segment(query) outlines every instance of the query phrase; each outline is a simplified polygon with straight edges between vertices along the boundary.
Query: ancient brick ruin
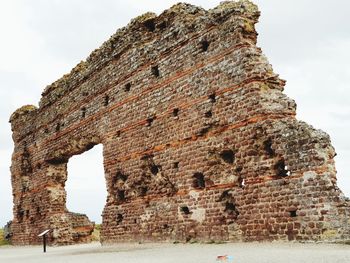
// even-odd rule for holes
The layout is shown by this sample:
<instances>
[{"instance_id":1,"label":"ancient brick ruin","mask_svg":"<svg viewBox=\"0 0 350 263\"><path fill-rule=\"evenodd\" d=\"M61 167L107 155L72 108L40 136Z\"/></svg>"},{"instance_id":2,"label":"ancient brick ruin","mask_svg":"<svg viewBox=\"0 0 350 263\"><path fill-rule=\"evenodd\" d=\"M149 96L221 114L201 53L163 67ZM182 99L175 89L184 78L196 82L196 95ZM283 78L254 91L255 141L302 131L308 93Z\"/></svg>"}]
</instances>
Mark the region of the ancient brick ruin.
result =
<instances>
[{"instance_id":1,"label":"ancient brick ruin","mask_svg":"<svg viewBox=\"0 0 350 263\"><path fill-rule=\"evenodd\" d=\"M10 118L15 146L11 167L14 202L12 230L13 244L34 244L40 241L36 235L43 230L50 229L51 244L67 244L89 241L93 225L86 216L67 212L65 185L67 177L67 163L70 157L84 152L99 144L103 144L104 166L108 196L103 213L102 243L128 241L182 241L324 240L329 241L350 239L350 204L336 185L335 154L328 135L295 118L296 104L282 92L285 82L278 77L256 44L257 34L254 28L260 13L254 4L244 0L237 2L225 2L208 11L188 4L178 4L158 16L149 12L133 20L113 36L70 72L44 90L38 107L25 106L17 110Z\"/></svg>"}]
</instances>

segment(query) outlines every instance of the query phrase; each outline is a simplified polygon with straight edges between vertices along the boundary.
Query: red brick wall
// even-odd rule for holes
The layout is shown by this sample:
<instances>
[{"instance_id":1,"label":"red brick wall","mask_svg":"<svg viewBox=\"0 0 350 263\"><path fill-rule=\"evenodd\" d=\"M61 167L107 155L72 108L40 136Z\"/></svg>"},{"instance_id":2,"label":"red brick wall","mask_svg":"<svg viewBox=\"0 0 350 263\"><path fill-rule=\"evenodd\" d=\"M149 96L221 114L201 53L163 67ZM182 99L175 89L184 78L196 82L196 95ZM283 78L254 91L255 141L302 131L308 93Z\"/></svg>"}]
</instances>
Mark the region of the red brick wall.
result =
<instances>
[{"instance_id":1,"label":"red brick wall","mask_svg":"<svg viewBox=\"0 0 350 263\"><path fill-rule=\"evenodd\" d=\"M336 185L336 174L333 158L335 154L328 135L295 118L295 102L282 93L285 82L278 77L256 44L255 24L259 16L256 6L246 1L224 3L209 11L191 5L179 4L157 16L149 13L135 19L126 27L120 30L68 74L45 89L39 107L25 106L15 112L11 118L15 147L11 169L14 198L13 244L30 244L38 242L36 235L44 228L51 228L51 242L58 244L74 243L74 225L65 206L66 195L64 185L67 178L67 162L70 157L85 151L97 144L103 144L104 165L108 196L104 210L101 237L104 243L127 241L171 241L331 240L350 239L349 204Z\"/></svg>"}]
</instances>

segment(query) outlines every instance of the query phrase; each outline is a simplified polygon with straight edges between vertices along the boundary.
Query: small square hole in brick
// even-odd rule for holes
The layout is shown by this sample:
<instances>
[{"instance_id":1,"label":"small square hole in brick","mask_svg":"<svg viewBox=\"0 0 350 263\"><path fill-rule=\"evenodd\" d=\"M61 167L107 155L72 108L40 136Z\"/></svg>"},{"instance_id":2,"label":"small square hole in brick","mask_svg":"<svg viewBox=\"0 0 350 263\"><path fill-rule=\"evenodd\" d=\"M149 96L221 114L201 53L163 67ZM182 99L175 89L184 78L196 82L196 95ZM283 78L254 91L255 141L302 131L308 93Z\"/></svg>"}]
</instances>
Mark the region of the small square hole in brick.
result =
<instances>
[{"instance_id":1,"label":"small square hole in brick","mask_svg":"<svg viewBox=\"0 0 350 263\"><path fill-rule=\"evenodd\" d=\"M211 103L215 103L216 101L216 95L217 94L213 93L208 96L208 97Z\"/></svg>"},{"instance_id":2,"label":"small square hole in brick","mask_svg":"<svg viewBox=\"0 0 350 263\"><path fill-rule=\"evenodd\" d=\"M154 19L150 19L144 22L144 26L146 27L149 32L151 32L155 31L155 23Z\"/></svg>"},{"instance_id":3,"label":"small square hole in brick","mask_svg":"<svg viewBox=\"0 0 350 263\"><path fill-rule=\"evenodd\" d=\"M212 111L208 111L205 113L205 117L208 118L212 117Z\"/></svg>"},{"instance_id":4,"label":"small square hole in brick","mask_svg":"<svg viewBox=\"0 0 350 263\"><path fill-rule=\"evenodd\" d=\"M150 170L153 175L157 175L159 171L159 167L157 165L153 164L152 163L149 167Z\"/></svg>"},{"instance_id":5,"label":"small square hole in brick","mask_svg":"<svg viewBox=\"0 0 350 263\"><path fill-rule=\"evenodd\" d=\"M231 150L224 150L220 153L220 157L224 160L223 161L229 164L233 164L234 162L235 157L235 153Z\"/></svg>"},{"instance_id":6,"label":"small square hole in brick","mask_svg":"<svg viewBox=\"0 0 350 263\"><path fill-rule=\"evenodd\" d=\"M127 83L126 85L125 83L124 90L125 92L129 92L131 89L131 83Z\"/></svg>"},{"instance_id":7,"label":"small square hole in brick","mask_svg":"<svg viewBox=\"0 0 350 263\"><path fill-rule=\"evenodd\" d=\"M243 178L239 177L238 182L239 183L239 187L243 189L245 186L245 180Z\"/></svg>"},{"instance_id":8,"label":"small square hole in brick","mask_svg":"<svg viewBox=\"0 0 350 263\"><path fill-rule=\"evenodd\" d=\"M187 206L183 206L182 208L181 206L181 210L185 215L189 215L191 213L188 207Z\"/></svg>"},{"instance_id":9,"label":"small square hole in brick","mask_svg":"<svg viewBox=\"0 0 350 263\"><path fill-rule=\"evenodd\" d=\"M206 40L204 40L200 42L202 52L206 52L208 50L210 43Z\"/></svg>"},{"instance_id":10,"label":"small square hole in brick","mask_svg":"<svg viewBox=\"0 0 350 263\"><path fill-rule=\"evenodd\" d=\"M224 211L226 212L230 212L228 213L235 211L236 207L235 204L234 204L231 202L227 202L225 203L225 207Z\"/></svg>"},{"instance_id":11,"label":"small square hole in brick","mask_svg":"<svg viewBox=\"0 0 350 263\"><path fill-rule=\"evenodd\" d=\"M116 221L118 225L119 224L123 221L123 215L119 213L118 213L116 217Z\"/></svg>"},{"instance_id":12,"label":"small square hole in brick","mask_svg":"<svg viewBox=\"0 0 350 263\"><path fill-rule=\"evenodd\" d=\"M156 77L159 77L160 75L159 69L157 65L156 66L152 66L151 69L152 75Z\"/></svg>"},{"instance_id":13,"label":"small square hole in brick","mask_svg":"<svg viewBox=\"0 0 350 263\"><path fill-rule=\"evenodd\" d=\"M61 125L62 124L58 123L56 125L55 131L56 129L56 132L60 131L61 127Z\"/></svg>"},{"instance_id":14,"label":"small square hole in brick","mask_svg":"<svg viewBox=\"0 0 350 263\"><path fill-rule=\"evenodd\" d=\"M81 114L82 118L85 118L86 114L86 109L84 106L81 110Z\"/></svg>"},{"instance_id":15,"label":"small square hole in brick","mask_svg":"<svg viewBox=\"0 0 350 263\"><path fill-rule=\"evenodd\" d=\"M127 180L128 176L121 171L117 171L116 174L116 180L120 180L124 182Z\"/></svg>"},{"instance_id":16,"label":"small square hole in brick","mask_svg":"<svg viewBox=\"0 0 350 263\"><path fill-rule=\"evenodd\" d=\"M264 141L263 145L264 143L264 149L268 156L271 157L275 156L275 153L273 149L272 148L272 141L270 138L268 139L265 141Z\"/></svg>"},{"instance_id":17,"label":"small square hole in brick","mask_svg":"<svg viewBox=\"0 0 350 263\"><path fill-rule=\"evenodd\" d=\"M150 118L147 118L146 122L148 123L146 124L149 128L151 126L154 120L154 118L152 117L148 117Z\"/></svg>"},{"instance_id":18,"label":"small square hole in brick","mask_svg":"<svg viewBox=\"0 0 350 263\"><path fill-rule=\"evenodd\" d=\"M291 211L290 212L290 217L297 217L297 210L293 210Z\"/></svg>"},{"instance_id":19,"label":"small square hole in brick","mask_svg":"<svg viewBox=\"0 0 350 263\"><path fill-rule=\"evenodd\" d=\"M197 172L193 174L193 187L197 189L201 189L205 188L205 181L203 173Z\"/></svg>"},{"instance_id":20,"label":"small square hole in brick","mask_svg":"<svg viewBox=\"0 0 350 263\"><path fill-rule=\"evenodd\" d=\"M124 202L126 200L125 195L125 190L117 190L117 196L118 200Z\"/></svg>"},{"instance_id":21,"label":"small square hole in brick","mask_svg":"<svg viewBox=\"0 0 350 263\"><path fill-rule=\"evenodd\" d=\"M108 106L109 102L109 97L110 96L106 95L104 97L104 106Z\"/></svg>"},{"instance_id":22,"label":"small square hole in brick","mask_svg":"<svg viewBox=\"0 0 350 263\"><path fill-rule=\"evenodd\" d=\"M146 186L142 186L139 188L139 192L140 196L145 196L146 195L148 191L148 187Z\"/></svg>"},{"instance_id":23,"label":"small square hole in brick","mask_svg":"<svg viewBox=\"0 0 350 263\"><path fill-rule=\"evenodd\" d=\"M176 169L180 168L179 167L179 162L174 162L173 164L173 168Z\"/></svg>"},{"instance_id":24,"label":"small square hole in brick","mask_svg":"<svg viewBox=\"0 0 350 263\"><path fill-rule=\"evenodd\" d=\"M178 108L174 108L172 114L174 117L177 117L179 113L179 109Z\"/></svg>"},{"instance_id":25,"label":"small square hole in brick","mask_svg":"<svg viewBox=\"0 0 350 263\"><path fill-rule=\"evenodd\" d=\"M280 159L275 165L274 168L277 176L284 177L286 177L290 175L290 170L289 172L287 165L286 167L284 159Z\"/></svg>"}]
</instances>

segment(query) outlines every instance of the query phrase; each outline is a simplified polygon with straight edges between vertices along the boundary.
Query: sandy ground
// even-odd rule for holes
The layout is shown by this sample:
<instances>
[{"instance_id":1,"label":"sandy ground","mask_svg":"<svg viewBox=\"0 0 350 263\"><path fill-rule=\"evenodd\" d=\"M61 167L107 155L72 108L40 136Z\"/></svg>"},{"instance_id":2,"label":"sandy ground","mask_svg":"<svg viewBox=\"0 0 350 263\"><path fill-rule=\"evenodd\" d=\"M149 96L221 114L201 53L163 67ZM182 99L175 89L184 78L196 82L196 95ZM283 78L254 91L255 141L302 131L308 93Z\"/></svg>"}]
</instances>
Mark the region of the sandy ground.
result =
<instances>
[{"instance_id":1,"label":"sandy ground","mask_svg":"<svg viewBox=\"0 0 350 263\"><path fill-rule=\"evenodd\" d=\"M0 263L22 262L29 263L51 262L50 263L62 262L87 263L91 262L98 263L110 262L133 263L155 263L159 262L166 263L211 263L215 262L250 263L283 263L287 262L300 263L324 263L329 262L350 263L350 245L315 244L283 243L246 243L224 244L120 244L112 246L102 246L98 243L78 245L60 247L48 247L46 254L42 253L42 247L38 246L24 247L0 247ZM223 261L217 261L217 255L227 255L232 256L233 260Z\"/></svg>"}]
</instances>

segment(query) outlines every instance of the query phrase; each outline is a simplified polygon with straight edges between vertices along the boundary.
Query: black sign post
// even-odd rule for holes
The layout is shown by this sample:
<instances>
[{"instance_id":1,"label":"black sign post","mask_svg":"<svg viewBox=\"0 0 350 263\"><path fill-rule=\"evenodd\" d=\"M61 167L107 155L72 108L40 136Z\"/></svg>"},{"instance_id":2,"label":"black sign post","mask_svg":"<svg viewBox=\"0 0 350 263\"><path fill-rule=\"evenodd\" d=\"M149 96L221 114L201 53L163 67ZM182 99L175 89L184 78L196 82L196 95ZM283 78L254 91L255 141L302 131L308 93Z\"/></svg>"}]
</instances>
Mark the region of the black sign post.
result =
<instances>
[{"instance_id":1,"label":"black sign post","mask_svg":"<svg viewBox=\"0 0 350 263\"><path fill-rule=\"evenodd\" d=\"M46 253L46 249L47 235L50 230L45 230L45 231L38 235L38 237L43 237L43 252Z\"/></svg>"}]
</instances>

